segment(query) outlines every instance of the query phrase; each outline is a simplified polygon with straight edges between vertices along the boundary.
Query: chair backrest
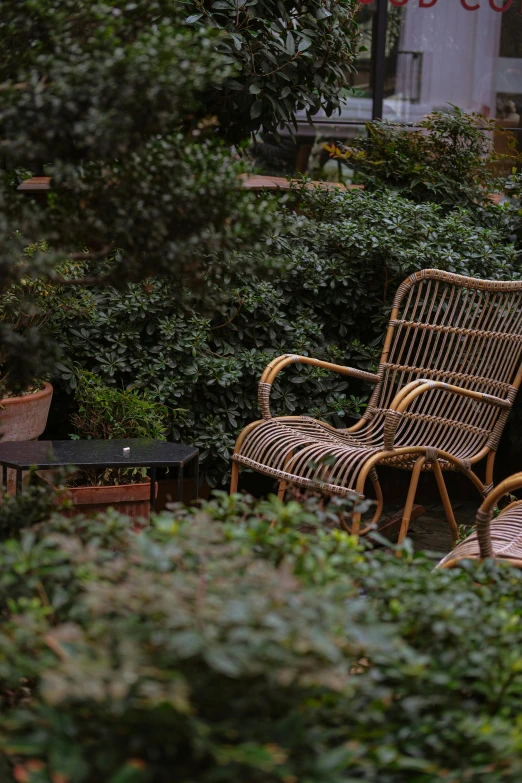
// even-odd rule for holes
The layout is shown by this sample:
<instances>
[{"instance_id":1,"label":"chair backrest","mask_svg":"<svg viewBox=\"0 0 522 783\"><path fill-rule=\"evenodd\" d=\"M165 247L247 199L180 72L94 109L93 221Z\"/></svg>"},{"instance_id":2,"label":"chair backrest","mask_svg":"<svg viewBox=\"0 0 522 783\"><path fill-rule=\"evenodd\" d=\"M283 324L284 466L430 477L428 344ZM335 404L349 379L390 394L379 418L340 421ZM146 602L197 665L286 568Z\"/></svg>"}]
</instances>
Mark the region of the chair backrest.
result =
<instances>
[{"instance_id":1,"label":"chair backrest","mask_svg":"<svg viewBox=\"0 0 522 783\"><path fill-rule=\"evenodd\" d=\"M397 391L417 378L440 381L512 401L521 382L522 326L522 282L501 282L470 278L437 270L422 270L410 276L397 290L379 369L381 380L371 398L368 411L370 417L384 415ZM509 412L466 397L456 396L439 389L417 397L400 428L418 443L452 451L457 440L467 440L466 450L470 457L486 445L495 450Z\"/></svg>"}]
</instances>

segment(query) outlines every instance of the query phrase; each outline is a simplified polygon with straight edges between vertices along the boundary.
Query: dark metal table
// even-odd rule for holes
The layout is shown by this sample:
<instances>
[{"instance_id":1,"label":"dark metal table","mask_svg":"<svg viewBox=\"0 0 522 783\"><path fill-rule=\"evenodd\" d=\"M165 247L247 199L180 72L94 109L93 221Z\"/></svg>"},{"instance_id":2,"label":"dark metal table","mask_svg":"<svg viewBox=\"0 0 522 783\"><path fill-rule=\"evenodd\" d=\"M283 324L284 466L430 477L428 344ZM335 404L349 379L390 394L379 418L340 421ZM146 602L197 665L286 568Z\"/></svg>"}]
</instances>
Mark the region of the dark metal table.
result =
<instances>
[{"instance_id":1,"label":"dark metal table","mask_svg":"<svg viewBox=\"0 0 522 783\"><path fill-rule=\"evenodd\" d=\"M0 464L3 468L3 478L4 490L7 489L7 468L15 469L16 473L16 491L20 490L22 483L22 471L34 468L42 470L68 466L73 466L80 469L91 468L123 468L144 467L150 469L151 491L150 500L152 510L155 506L155 493L156 469L160 467L176 467L178 482L178 500L182 501L184 467L188 462L193 462L194 489L195 500L198 496L199 478L199 450L188 445L147 439L109 440L26 441L10 442L0 442Z\"/></svg>"}]
</instances>

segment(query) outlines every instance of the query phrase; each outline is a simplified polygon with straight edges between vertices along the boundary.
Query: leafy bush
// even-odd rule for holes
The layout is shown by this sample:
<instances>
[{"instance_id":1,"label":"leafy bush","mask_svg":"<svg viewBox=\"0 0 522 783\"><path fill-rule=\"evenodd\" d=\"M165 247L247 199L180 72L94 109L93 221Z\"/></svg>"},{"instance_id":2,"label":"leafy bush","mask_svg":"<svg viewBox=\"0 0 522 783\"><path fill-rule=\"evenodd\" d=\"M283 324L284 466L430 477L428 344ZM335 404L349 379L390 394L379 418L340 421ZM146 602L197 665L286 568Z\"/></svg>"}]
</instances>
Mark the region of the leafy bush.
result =
<instances>
[{"instance_id":1,"label":"leafy bush","mask_svg":"<svg viewBox=\"0 0 522 783\"><path fill-rule=\"evenodd\" d=\"M33 271L51 271L55 262L87 246L98 258L118 252L118 277L137 275L140 264L150 272L154 257L160 256L165 270L177 263L183 267L197 245L202 255L230 239L249 223L250 199L235 186L238 167L224 149L197 144L195 135L174 133L200 105L198 95L210 84L227 78L233 72L225 56L214 49L220 33L208 26L197 30L183 23L181 4L170 0L134 3L123 9L117 1L102 5L78 0L47 0L41 3L3 1L0 5L2 21L0 37L6 53L0 71L3 87L0 103L0 118L7 131L2 150L12 165L27 164L33 160L50 165L55 190L43 205L22 203L7 190L2 193L4 216L12 218L3 238L23 247L23 242L48 239L48 249L33 256ZM207 190L212 203L197 211L194 198ZM151 247L148 259L144 242L161 243L163 253ZM11 238L13 224L22 230L19 237ZM147 212L156 204L154 219ZM6 273L14 273L5 259ZM228 228L230 221L236 224L233 233Z\"/></svg>"},{"instance_id":2,"label":"leafy bush","mask_svg":"<svg viewBox=\"0 0 522 783\"><path fill-rule=\"evenodd\" d=\"M75 297L63 298L63 288L45 277L33 278L28 270L35 255L48 250L48 246L42 242L26 247L17 262L21 278L3 290L0 299L0 373L2 377L0 384L0 395L5 396L11 393L25 393L56 369L57 356L56 345L45 327L50 315L61 309L66 319L86 318L89 302L79 291ZM85 263L70 261L55 267L56 274L71 279L83 277L85 273Z\"/></svg>"},{"instance_id":3,"label":"leafy bush","mask_svg":"<svg viewBox=\"0 0 522 783\"><path fill-rule=\"evenodd\" d=\"M147 399L137 390L128 390L105 386L98 376L81 369L76 369L76 381L75 398L79 409L70 417L75 430L74 438L115 439L146 438L165 440L169 413L167 407L157 402ZM94 469L82 470L70 477L68 483L94 485L117 484L143 480L145 469Z\"/></svg>"},{"instance_id":4,"label":"leafy bush","mask_svg":"<svg viewBox=\"0 0 522 783\"><path fill-rule=\"evenodd\" d=\"M496 124L479 115L465 113L451 105L451 111L433 113L418 123L421 130L410 130L385 122L366 123L366 134L358 136L345 152L335 147L328 148L332 156L347 161L361 176L367 188L380 190L383 186L395 189L402 195L415 201L437 203L451 209L461 206L477 213L489 194L500 188L499 182L492 174L489 165L493 155L490 140L481 128L496 129Z\"/></svg>"},{"instance_id":5,"label":"leafy bush","mask_svg":"<svg viewBox=\"0 0 522 783\"><path fill-rule=\"evenodd\" d=\"M505 221L507 230L512 232L512 237L520 248L522 245L522 173L519 172L512 175L506 179L504 186L504 191L507 197L507 203L503 205L503 211L502 215Z\"/></svg>"},{"instance_id":6,"label":"leafy bush","mask_svg":"<svg viewBox=\"0 0 522 783\"><path fill-rule=\"evenodd\" d=\"M47 484L31 484L24 488L23 492L15 496L3 494L0 509L0 540L11 538L14 532L41 522L45 521L53 508L54 490Z\"/></svg>"},{"instance_id":7,"label":"leafy bush","mask_svg":"<svg viewBox=\"0 0 522 783\"><path fill-rule=\"evenodd\" d=\"M212 82L229 77L232 69L225 56L214 49L220 32L208 27L196 30L184 24L179 2L158 0L122 5L116 2L102 4L78 0L45 0L41 2L0 0L0 40L4 54L0 67L0 118L4 169L49 164L55 190L41 203L14 195L11 170L0 181L1 292L21 279L44 274L57 279L56 265L76 254L92 261L91 275L98 278L110 273L119 284L153 270L200 278L199 263L204 255L231 247L240 238L252 237L267 223L270 212L237 187L237 175L242 169L226 149L208 140L201 142L202 129L183 127L189 114L200 107L199 93ZM23 385L35 367L31 357L48 349L34 330L22 334L5 322L0 325L0 337L11 368L8 380L13 387ZM20 263L25 246L36 245L37 251ZM110 255L113 265L99 270L99 261ZM202 203L201 194L207 193L210 203ZM65 279L68 284L78 282L75 276Z\"/></svg>"},{"instance_id":8,"label":"leafy bush","mask_svg":"<svg viewBox=\"0 0 522 783\"><path fill-rule=\"evenodd\" d=\"M75 398L78 404L78 412L73 415L72 422L79 437L100 439L123 438L145 438L164 439L168 412L166 407L143 398L136 390L128 391L105 386L97 376L80 368L77 372L77 383L75 393Z\"/></svg>"},{"instance_id":9,"label":"leafy bush","mask_svg":"<svg viewBox=\"0 0 522 783\"><path fill-rule=\"evenodd\" d=\"M240 3L233 23L228 5L222 3L188 17L194 4L180 0L138 0L134 2L75 0L0 0L0 43L3 55L0 65L0 124L3 130L1 148L4 174L0 178L0 293L24 277L46 276L69 285L86 284L87 280L118 285L155 274L174 278L178 292L187 284L202 288L204 276L222 277L239 242L253 250L260 236L276 229L272 200L257 199L237 182L245 167L218 136L230 135L240 142L262 118L269 127L291 121L298 106L335 108L345 72L355 56L357 30L353 20L357 0L316 0L305 9L274 3ZM11 367L8 380L13 387L26 385L37 364L30 359L49 350L34 329L24 335L2 322L0 340ZM18 175L26 176L44 166L53 179L53 190L41 200L22 199L12 191ZM55 266L80 259L88 269L81 283L76 275L62 279ZM38 248L21 266L19 260L28 244ZM257 268L258 260L254 252L249 261ZM284 97L286 83L293 98ZM26 366L16 359L23 352ZM223 116L215 117L218 104Z\"/></svg>"},{"instance_id":10,"label":"leafy bush","mask_svg":"<svg viewBox=\"0 0 522 783\"><path fill-rule=\"evenodd\" d=\"M226 34L216 47L228 56L236 66L233 76L206 95L209 110L217 115L229 141L240 141L259 129L276 133L279 126L286 126L294 122L296 110L305 109L309 118L323 108L329 117L340 105L340 97L347 85L347 74L353 67L357 52L358 30L355 20L358 4L352 0L314 0L305 4L294 2L281 3L277 0L265 0L253 2L237 2L233 0L190 0L187 4L195 12L187 20L196 26L205 25L209 21Z\"/></svg>"},{"instance_id":11,"label":"leafy bush","mask_svg":"<svg viewBox=\"0 0 522 783\"><path fill-rule=\"evenodd\" d=\"M202 262L220 264L215 254L229 251L240 240L254 242L273 222L271 207L238 186L237 176L246 169L216 137L216 125L221 123L221 133L241 141L261 119L270 127L292 120L296 107L336 107L344 73L356 56L357 27L353 22L356 0L316 0L305 9L272 3L197 6L201 13L187 18L194 4L180 0L141 0L131 3L93 3L88 0L0 0L0 42L4 56L0 65L0 123L3 129L2 156L7 172L0 183L0 239L3 249L0 271L3 289L22 274L17 261L26 245L40 243L25 270L26 276L44 274L56 277L55 265L79 253L94 262L90 276L121 283L155 273L200 283ZM45 164L53 178L53 192L41 203L13 197L13 171L26 175ZM97 262L107 257L113 262L100 270ZM4 329L7 349L10 332ZM222 116L215 118L217 105Z\"/></svg>"},{"instance_id":12,"label":"leafy bush","mask_svg":"<svg viewBox=\"0 0 522 783\"><path fill-rule=\"evenodd\" d=\"M333 512L312 505L283 504L273 498L258 505L238 496L217 498L202 508L161 514L148 531L133 537L124 519L109 514L97 521L56 517L33 528L14 528L12 538L0 545L0 770L5 783L120 783L171 783L173 772L181 781L276 781L393 783L473 780L479 783L517 782L520 778L522 668L520 664L522 577L519 571L491 563L432 573L433 562L424 556L366 551L341 531L321 529ZM320 525L311 535L301 529L312 522Z\"/></svg>"},{"instance_id":13,"label":"leafy bush","mask_svg":"<svg viewBox=\"0 0 522 783\"><path fill-rule=\"evenodd\" d=\"M241 255L246 271L237 270L225 278L226 294L216 289L213 306L203 311L195 302L179 304L169 283L151 279L121 292L108 288L80 292L62 289L64 308L53 308L52 328L63 354L61 381L74 384L73 360L100 376L105 384L146 390L148 395L173 409L184 409L174 422L174 435L200 446L208 478L215 483L226 474L236 432L248 421L257 418L257 386L262 370L274 356L286 352L312 355L335 362L370 368L377 361L390 305L397 286L410 273L428 266L481 277L511 279L518 275L517 256L512 246L505 243L504 232L477 226L463 210L446 214L440 206L416 203L389 192L377 193L303 190L296 193L300 215L287 211L285 229L266 248L266 254L284 269L276 283L251 275L248 255ZM363 408L369 388L319 369L299 366L284 374L273 395L275 412L314 414L341 426ZM86 315L69 317L79 296Z\"/></svg>"}]
</instances>

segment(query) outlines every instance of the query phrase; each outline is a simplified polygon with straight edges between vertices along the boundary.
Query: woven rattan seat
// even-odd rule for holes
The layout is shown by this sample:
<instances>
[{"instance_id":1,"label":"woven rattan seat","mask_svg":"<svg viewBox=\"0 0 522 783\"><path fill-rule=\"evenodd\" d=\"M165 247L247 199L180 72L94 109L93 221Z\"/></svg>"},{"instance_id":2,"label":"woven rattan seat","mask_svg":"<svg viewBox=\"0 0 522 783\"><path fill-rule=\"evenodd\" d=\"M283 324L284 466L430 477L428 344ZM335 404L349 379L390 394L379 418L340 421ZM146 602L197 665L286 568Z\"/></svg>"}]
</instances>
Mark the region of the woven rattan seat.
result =
<instances>
[{"instance_id":1,"label":"woven rattan seat","mask_svg":"<svg viewBox=\"0 0 522 783\"><path fill-rule=\"evenodd\" d=\"M522 473L518 473L502 482L488 495L477 513L476 522L476 531L458 545L444 558L440 562L437 567L442 568L454 567L464 560L493 558L497 560L504 561L522 569L522 501L515 501L502 511L498 517L492 521L493 513L496 504L504 496L522 487Z\"/></svg>"},{"instance_id":2,"label":"woven rattan seat","mask_svg":"<svg viewBox=\"0 0 522 783\"><path fill-rule=\"evenodd\" d=\"M453 534L457 538L457 527L444 483L443 471L462 471L484 496L492 489L494 459L499 441L522 377L521 364L522 338L522 282L485 281L436 270L423 270L410 276L397 290L377 374L302 356L286 355L275 358L264 371L259 387L259 401L262 418L247 426L240 435L234 449L231 492L236 492L240 465L278 479L280 496L289 483L342 496L365 497L367 479L372 483L378 500L374 523L382 514L383 500L377 473L379 464L413 472L399 539L406 535L421 470L434 473ZM271 388L279 373L294 363L303 363L360 379L375 386L363 417L352 428L338 429L305 415L272 417L270 409ZM472 467L486 458L486 482L482 482ZM352 533L360 533L360 518L354 515Z\"/></svg>"}]
</instances>

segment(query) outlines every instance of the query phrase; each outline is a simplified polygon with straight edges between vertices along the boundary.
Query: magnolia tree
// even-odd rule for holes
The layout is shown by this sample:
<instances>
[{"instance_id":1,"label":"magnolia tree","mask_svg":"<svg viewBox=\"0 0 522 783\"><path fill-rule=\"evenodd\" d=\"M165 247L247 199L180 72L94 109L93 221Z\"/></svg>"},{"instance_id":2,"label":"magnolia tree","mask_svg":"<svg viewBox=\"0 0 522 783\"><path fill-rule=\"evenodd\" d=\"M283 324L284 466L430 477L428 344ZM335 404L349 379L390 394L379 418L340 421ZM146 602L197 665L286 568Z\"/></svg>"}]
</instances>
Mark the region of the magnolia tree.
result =
<instances>
[{"instance_id":1,"label":"magnolia tree","mask_svg":"<svg viewBox=\"0 0 522 783\"><path fill-rule=\"evenodd\" d=\"M236 143L252 132L260 130L276 133L279 127L294 124L296 110L306 110L309 118L322 108L328 116L340 107L340 98L356 56L358 36L355 18L360 3L352 0L314 0L305 3L276 0L193 0L186 5L193 6L194 12L187 20L199 30L210 24L224 33L216 48L234 63L235 74L206 95L206 107L216 114L226 137Z\"/></svg>"},{"instance_id":2,"label":"magnolia tree","mask_svg":"<svg viewBox=\"0 0 522 783\"><path fill-rule=\"evenodd\" d=\"M240 143L258 128L273 129L292 122L297 109L334 111L356 52L357 28L353 18L358 0L315 0L306 4L239 0L208 3L177 0L0 0L0 151L4 172L0 190L0 290L26 279L45 276L64 285L103 283L120 285L155 275L174 279L173 293L194 285L233 261L233 250L245 242L251 250L274 225L271 202L254 197L239 186ZM45 352L34 329L28 328L22 336L5 317L0 322L0 338L12 389L29 382ZM42 170L52 176L52 190L42 202L16 193L16 186L27 173Z\"/></svg>"}]
</instances>

